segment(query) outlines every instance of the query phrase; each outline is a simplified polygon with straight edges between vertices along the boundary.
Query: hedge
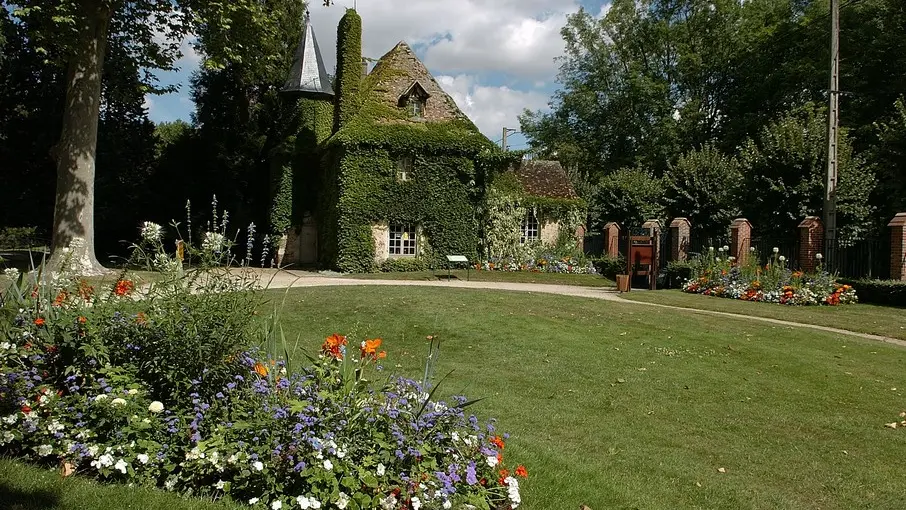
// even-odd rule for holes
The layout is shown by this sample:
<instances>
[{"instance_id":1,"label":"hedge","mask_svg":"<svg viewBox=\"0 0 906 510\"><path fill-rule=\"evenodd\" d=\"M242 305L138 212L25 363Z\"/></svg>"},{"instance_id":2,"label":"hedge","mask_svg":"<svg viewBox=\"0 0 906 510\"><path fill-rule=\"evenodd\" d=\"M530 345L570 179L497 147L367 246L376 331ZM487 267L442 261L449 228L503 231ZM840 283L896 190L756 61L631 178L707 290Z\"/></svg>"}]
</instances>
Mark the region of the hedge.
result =
<instances>
[{"instance_id":1,"label":"hedge","mask_svg":"<svg viewBox=\"0 0 906 510\"><path fill-rule=\"evenodd\" d=\"M893 280L859 279L853 280L841 279L838 281L851 285L856 291L859 302L887 306L906 307L906 281Z\"/></svg>"}]
</instances>

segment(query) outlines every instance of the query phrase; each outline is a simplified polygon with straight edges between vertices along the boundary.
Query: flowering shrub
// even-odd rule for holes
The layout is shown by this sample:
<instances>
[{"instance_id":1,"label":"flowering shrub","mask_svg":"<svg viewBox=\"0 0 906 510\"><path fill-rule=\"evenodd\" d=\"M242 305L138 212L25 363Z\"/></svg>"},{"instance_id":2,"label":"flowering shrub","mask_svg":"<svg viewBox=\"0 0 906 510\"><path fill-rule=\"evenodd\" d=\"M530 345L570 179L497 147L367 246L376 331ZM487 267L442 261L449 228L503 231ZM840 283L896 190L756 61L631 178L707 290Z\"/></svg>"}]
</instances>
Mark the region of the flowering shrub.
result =
<instances>
[{"instance_id":1,"label":"flowering shrub","mask_svg":"<svg viewBox=\"0 0 906 510\"><path fill-rule=\"evenodd\" d=\"M524 271L542 273L594 274L597 272L592 262L582 261L574 257L555 258L539 257L517 260L512 258L492 259L483 261L473 267L478 270L493 271L504 271L511 272Z\"/></svg>"},{"instance_id":2,"label":"flowering shrub","mask_svg":"<svg viewBox=\"0 0 906 510\"><path fill-rule=\"evenodd\" d=\"M682 287L685 292L740 300L777 303L787 305L837 305L857 302L856 292L851 286L837 283L835 277L820 268L820 253L816 273L805 273L801 271L794 271L787 267L785 257L778 254L777 248L766 266L760 266L754 248L750 253L745 264L741 264L730 255L727 247L718 248L716 256L713 249L693 261L694 276L686 281Z\"/></svg>"},{"instance_id":3,"label":"flowering shrub","mask_svg":"<svg viewBox=\"0 0 906 510\"><path fill-rule=\"evenodd\" d=\"M20 456L61 467L64 476L75 472L107 480L151 485L198 496L228 499L263 508L341 508L424 509L473 507L486 509L517 508L521 502L517 477L527 477L526 468L507 464L503 456L506 434L497 435L493 420L484 424L464 411L471 403L458 395L445 402L432 398L435 391L418 382L396 376L376 384L386 353L381 339L366 339L356 346L342 335L331 335L308 364L293 370L272 352L246 347L255 341L251 328L258 295L246 277L212 268L186 273L178 260L151 243L146 255L153 260L167 258L170 271L152 286L139 287L123 277L105 290L65 275L43 280L37 273L18 275L0 293L0 454ZM149 235L158 232L146 224Z\"/></svg>"}]
</instances>

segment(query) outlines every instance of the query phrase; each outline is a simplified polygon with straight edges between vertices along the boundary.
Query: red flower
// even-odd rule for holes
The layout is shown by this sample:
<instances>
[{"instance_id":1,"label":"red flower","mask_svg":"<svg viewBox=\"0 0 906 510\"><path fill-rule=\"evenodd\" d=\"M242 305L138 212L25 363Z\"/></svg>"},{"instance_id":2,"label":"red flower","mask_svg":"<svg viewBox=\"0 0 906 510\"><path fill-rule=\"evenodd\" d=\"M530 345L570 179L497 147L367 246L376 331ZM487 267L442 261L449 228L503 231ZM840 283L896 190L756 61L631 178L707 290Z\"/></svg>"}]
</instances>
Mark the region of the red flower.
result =
<instances>
[{"instance_id":1,"label":"red flower","mask_svg":"<svg viewBox=\"0 0 906 510\"><path fill-rule=\"evenodd\" d=\"M86 324L87 320L87 318L83 316L79 316L81 317L78 317L78 323L81 324Z\"/></svg>"},{"instance_id":2,"label":"red flower","mask_svg":"<svg viewBox=\"0 0 906 510\"><path fill-rule=\"evenodd\" d=\"M503 440L498 436L496 436L491 439L491 443L497 447L498 449L503 450L505 446L505 444Z\"/></svg>"},{"instance_id":3,"label":"red flower","mask_svg":"<svg viewBox=\"0 0 906 510\"><path fill-rule=\"evenodd\" d=\"M34 320L34 324L39 327L44 326L45 324L45 319L39 317Z\"/></svg>"},{"instance_id":4,"label":"red flower","mask_svg":"<svg viewBox=\"0 0 906 510\"><path fill-rule=\"evenodd\" d=\"M497 482L501 485L505 485L505 480L510 474L508 470L504 468L500 470L500 476Z\"/></svg>"},{"instance_id":5,"label":"red flower","mask_svg":"<svg viewBox=\"0 0 906 510\"><path fill-rule=\"evenodd\" d=\"M322 352L339 360L343 360L343 354L342 349L347 343L346 337L338 334L334 334L326 338L322 346Z\"/></svg>"},{"instance_id":6,"label":"red flower","mask_svg":"<svg viewBox=\"0 0 906 510\"><path fill-rule=\"evenodd\" d=\"M114 289L114 293L118 296L126 296L132 292L134 288L134 282L124 279L116 282Z\"/></svg>"},{"instance_id":7,"label":"red flower","mask_svg":"<svg viewBox=\"0 0 906 510\"><path fill-rule=\"evenodd\" d=\"M515 469L515 474L520 477L525 478L528 476L527 471L524 465L520 465Z\"/></svg>"},{"instance_id":8,"label":"red flower","mask_svg":"<svg viewBox=\"0 0 906 510\"><path fill-rule=\"evenodd\" d=\"M29 414L32 410L29 406L25 405L24 404L21 408L21 411L26 414Z\"/></svg>"}]
</instances>

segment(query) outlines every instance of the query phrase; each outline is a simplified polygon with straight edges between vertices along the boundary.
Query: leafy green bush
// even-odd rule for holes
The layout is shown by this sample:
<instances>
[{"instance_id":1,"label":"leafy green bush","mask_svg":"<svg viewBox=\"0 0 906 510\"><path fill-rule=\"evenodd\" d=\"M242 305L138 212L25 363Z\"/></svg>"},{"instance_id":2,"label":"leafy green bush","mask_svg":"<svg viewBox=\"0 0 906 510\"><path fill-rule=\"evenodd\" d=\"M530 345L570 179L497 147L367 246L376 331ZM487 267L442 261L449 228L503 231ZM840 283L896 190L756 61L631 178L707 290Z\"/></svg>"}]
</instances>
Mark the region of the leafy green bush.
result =
<instances>
[{"instance_id":1,"label":"leafy green bush","mask_svg":"<svg viewBox=\"0 0 906 510\"><path fill-rule=\"evenodd\" d=\"M425 271L429 269L429 265L427 261L421 258L390 258L380 263L377 269L381 272L410 272Z\"/></svg>"},{"instance_id":2,"label":"leafy green bush","mask_svg":"<svg viewBox=\"0 0 906 510\"><path fill-rule=\"evenodd\" d=\"M855 289L859 296L860 302L889 306L906 307L906 281L893 280L857 279L855 280L846 280L843 282L851 285Z\"/></svg>"},{"instance_id":3,"label":"leafy green bush","mask_svg":"<svg viewBox=\"0 0 906 510\"><path fill-rule=\"evenodd\" d=\"M591 260L597 272L607 278L614 280L617 274L624 274L627 266L625 258L621 255L617 257L604 256L599 258L595 258Z\"/></svg>"},{"instance_id":4,"label":"leafy green bush","mask_svg":"<svg viewBox=\"0 0 906 510\"><path fill-rule=\"evenodd\" d=\"M39 246L42 242L38 235L36 227L5 227L0 230L0 249L27 249Z\"/></svg>"},{"instance_id":5,"label":"leafy green bush","mask_svg":"<svg viewBox=\"0 0 906 510\"><path fill-rule=\"evenodd\" d=\"M688 260L686 261L670 261L664 270L665 282L668 288L680 288L684 282L698 275L700 264L694 260Z\"/></svg>"}]
</instances>

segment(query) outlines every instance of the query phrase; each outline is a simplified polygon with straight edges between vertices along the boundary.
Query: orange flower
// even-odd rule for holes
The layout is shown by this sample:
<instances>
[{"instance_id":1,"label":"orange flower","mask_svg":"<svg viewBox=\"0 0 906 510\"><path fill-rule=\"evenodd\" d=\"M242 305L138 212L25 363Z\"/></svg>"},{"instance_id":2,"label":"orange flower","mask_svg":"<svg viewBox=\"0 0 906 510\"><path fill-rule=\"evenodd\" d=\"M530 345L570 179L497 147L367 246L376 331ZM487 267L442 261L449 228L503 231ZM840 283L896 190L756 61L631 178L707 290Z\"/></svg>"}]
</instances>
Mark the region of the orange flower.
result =
<instances>
[{"instance_id":1,"label":"orange flower","mask_svg":"<svg viewBox=\"0 0 906 510\"><path fill-rule=\"evenodd\" d=\"M263 364L259 362L255 364L254 370L259 376L263 377L267 377L268 373L268 368Z\"/></svg>"},{"instance_id":2,"label":"orange flower","mask_svg":"<svg viewBox=\"0 0 906 510\"><path fill-rule=\"evenodd\" d=\"M347 343L346 337L335 333L331 336L327 337L322 345L322 352L335 358L336 359L343 360L343 348Z\"/></svg>"},{"instance_id":3,"label":"orange flower","mask_svg":"<svg viewBox=\"0 0 906 510\"><path fill-rule=\"evenodd\" d=\"M498 464L501 464L503 461L502 454L500 453L498 453L496 457L498 461Z\"/></svg>"},{"instance_id":4,"label":"orange flower","mask_svg":"<svg viewBox=\"0 0 906 510\"><path fill-rule=\"evenodd\" d=\"M78 319L78 323L81 324L86 324L87 320L87 318L83 316L79 316Z\"/></svg>"},{"instance_id":5,"label":"orange flower","mask_svg":"<svg viewBox=\"0 0 906 510\"><path fill-rule=\"evenodd\" d=\"M117 281L114 289L114 293L118 296L126 296L132 292L134 288L134 283L130 280L120 280Z\"/></svg>"},{"instance_id":6,"label":"orange flower","mask_svg":"<svg viewBox=\"0 0 906 510\"><path fill-rule=\"evenodd\" d=\"M378 359L382 359L386 358L387 354L385 351L382 351L378 353L377 357Z\"/></svg>"},{"instance_id":7,"label":"orange flower","mask_svg":"<svg viewBox=\"0 0 906 510\"><path fill-rule=\"evenodd\" d=\"M515 469L515 474L520 477L525 478L528 476L527 471L524 465L520 465Z\"/></svg>"},{"instance_id":8,"label":"orange flower","mask_svg":"<svg viewBox=\"0 0 906 510\"><path fill-rule=\"evenodd\" d=\"M142 325L147 323L147 317L145 313L143 312L138 312L136 315L136 323Z\"/></svg>"},{"instance_id":9,"label":"orange flower","mask_svg":"<svg viewBox=\"0 0 906 510\"><path fill-rule=\"evenodd\" d=\"M39 317L35 319L34 322L35 325L40 327L45 325L45 319L40 317Z\"/></svg>"},{"instance_id":10,"label":"orange flower","mask_svg":"<svg viewBox=\"0 0 906 510\"><path fill-rule=\"evenodd\" d=\"M363 359L366 358L376 359L378 355L377 354L377 349L382 345L382 339L379 338L371 340L366 339L362 344L361 349L361 355Z\"/></svg>"},{"instance_id":11,"label":"orange flower","mask_svg":"<svg viewBox=\"0 0 906 510\"><path fill-rule=\"evenodd\" d=\"M504 441L499 436L495 436L490 440L492 444L494 444L497 448L501 450L504 449L505 445Z\"/></svg>"},{"instance_id":12,"label":"orange flower","mask_svg":"<svg viewBox=\"0 0 906 510\"><path fill-rule=\"evenodd\" d=\"M497 482L501 485L505 485L505 480L510 474L508 470L504 468L503 467L500 471L500 476Z\"/></svg>"},{"instance_id":13,"label":"orange flower","mask_svg":"<svg viewBox=\"0 0 906 510\"><path fill-rule=\"evenodd\" d=\"M52 306L58 307L62 305L65 301L67 297L67 293L65 290L61 290L59 294L57 295L52 304Z\"/></svg>"},{"instance_id":14,"label":"orange flower","mask_svg":"<svg viewBox=\"0 0 906 510\"><path fill-rule=\"evenodd\" d=\"M89 301L94 291L94 287L90 285L84 280L80 280L79 284L79 288L78 290L79 294L85 301Z\"/></svg>"}]
</instances>

